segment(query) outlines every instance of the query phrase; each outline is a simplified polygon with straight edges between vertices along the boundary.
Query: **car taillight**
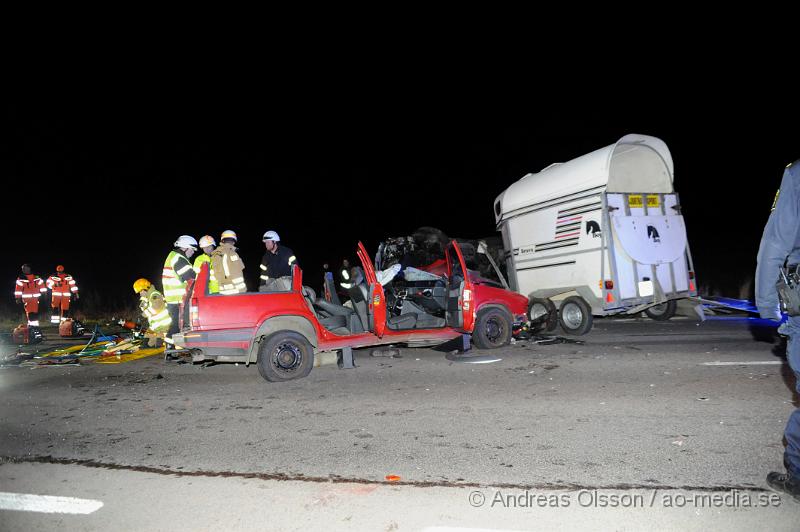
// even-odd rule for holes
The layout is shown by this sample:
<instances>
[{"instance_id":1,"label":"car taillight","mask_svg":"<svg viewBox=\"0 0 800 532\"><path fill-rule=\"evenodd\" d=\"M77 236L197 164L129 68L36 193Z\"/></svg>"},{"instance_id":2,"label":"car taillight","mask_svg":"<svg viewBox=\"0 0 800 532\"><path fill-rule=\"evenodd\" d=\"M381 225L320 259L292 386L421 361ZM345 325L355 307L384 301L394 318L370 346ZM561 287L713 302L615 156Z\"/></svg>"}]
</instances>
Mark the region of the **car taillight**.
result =
<instances>
[{"instance_id":1,"label":"car taillight","mask_svg":"<svg viewBox=\"0 0 800 532\"><path fill-rule=\"evenodd\" d=\"M199 321L198 302L197 298L192 298L191 301L190 313L191 323L194 328L200 325Z\"/></svg>"},{"instance_id":2,"label":"car taillight","mask_svg":"<svg viewBox=\"0 0 800 532\"><path fill-rule=\"evenodd\" d=\"M466 288L463 292L463 310L469 311L470 307L470 303L472 299L472 291Z\"/></svg>"}]
</instances>

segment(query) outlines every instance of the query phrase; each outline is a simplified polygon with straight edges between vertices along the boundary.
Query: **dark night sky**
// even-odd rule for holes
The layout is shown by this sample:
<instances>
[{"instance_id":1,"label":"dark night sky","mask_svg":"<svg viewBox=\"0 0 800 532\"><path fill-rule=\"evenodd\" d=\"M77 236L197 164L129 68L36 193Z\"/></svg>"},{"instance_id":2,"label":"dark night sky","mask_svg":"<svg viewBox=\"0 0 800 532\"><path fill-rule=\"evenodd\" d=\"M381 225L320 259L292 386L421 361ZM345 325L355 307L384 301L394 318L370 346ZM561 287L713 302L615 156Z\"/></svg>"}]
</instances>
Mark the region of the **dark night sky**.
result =
<instances>
[{"instance_id":1,"label":"dark night sky","mask_svg":"<svg viewBox=\"0 0 800 532\"><path fill-rule=\"evenodd\" d=\"M359 238L373 254L380 237L406 235L421 225L437 226L452 236L478 237L495 234L492 200L512 182L553 162L563 162L614 142L627 133L649 134L665 140L672 153L699 283L723 284L729 292L754 269L757 244L784 166L800 156L799 130L788 125L782 105L756 98L733 105L709 91L684 103L664 98L637 102L608 100L599 105L566 98L519 104L491 98L450 99L445 92L430 98L366 97L311 99L240 98L128 96L6 103L6 137L1 156L4 179L3 214L7 250L0 268L11 303L13 281L22 262L31 262L42 277L62 262L87 291L96 289L115 301L134 297L130 283L141 275L156 278L174 239L181 234L218 236L226 228L237 230L250 286L255 286L264 230L274 229L296 253L306 274L306 283L317 287L323 260L335 262L352 253Z\"/></svg>"}]
</instances>

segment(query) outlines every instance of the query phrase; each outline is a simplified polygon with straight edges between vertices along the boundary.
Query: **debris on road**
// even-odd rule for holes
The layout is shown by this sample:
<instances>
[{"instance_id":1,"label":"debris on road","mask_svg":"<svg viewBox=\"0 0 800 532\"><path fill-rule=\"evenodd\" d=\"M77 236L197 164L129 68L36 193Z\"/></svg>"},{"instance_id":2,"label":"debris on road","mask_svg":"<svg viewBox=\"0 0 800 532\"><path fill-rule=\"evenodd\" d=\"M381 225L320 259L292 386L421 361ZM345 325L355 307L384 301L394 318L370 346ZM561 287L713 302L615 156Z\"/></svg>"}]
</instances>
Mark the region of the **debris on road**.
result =
<instances>
[{"instance_id":1,"label":"debris on road","mask_svg":"<svg viewBox=\"0 0 800 532\"><path fill-rule=\"evenodd\" d=\"M373 349L370 354L370 356L375 357L402 358L400 354L400 350L395 348L385 348L381 349Z\"/></svg>"},{"instance_id":2,"label":"debris on road","mask_svg":"<svg viewBox=\"0 0 800 532\"><path fill-rule=\"evenodd\" d=\"M465 354L461 355L450 353L445 358L453 362L465 363L480 364L491 363L500 361L503 359L488 355L477 355Z\"/></svg>"}]
</instances>

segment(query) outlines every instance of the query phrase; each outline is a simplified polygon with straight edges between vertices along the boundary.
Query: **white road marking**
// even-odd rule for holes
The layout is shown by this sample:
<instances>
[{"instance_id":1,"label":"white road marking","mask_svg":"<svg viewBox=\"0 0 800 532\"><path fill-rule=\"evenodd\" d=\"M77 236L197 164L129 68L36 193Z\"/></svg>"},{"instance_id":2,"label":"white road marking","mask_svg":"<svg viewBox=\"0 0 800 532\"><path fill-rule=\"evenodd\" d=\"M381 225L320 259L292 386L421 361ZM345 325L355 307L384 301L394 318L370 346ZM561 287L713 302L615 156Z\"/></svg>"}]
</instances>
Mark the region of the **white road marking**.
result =
<instances>
[{"instance_id":1,"label":"white road marking","mask_svg":"<svg viewBox=\"0 0 800 532\"><path fill-rule=\"evenodd\" d=\"M714 366L726 366L749 365L781 365L784 363L781 361L746 361L742 362L726 361L718 361L714 362L706 362L699 365Z\"/></svg>"},{"instance_id":2,"label":"white road marking","mask_svg":"<svg viewBox=\"0 0 800 532\"><path fill-rule=\"evenodd\" d=\"M91 514L99 509L104 505L101 501L68 497L0 492L0 510L10 510L46 513L85 514Z\"/></svg>"},{"instance_id":3,"label":"white road marking","mask_svg":"<svg viewBox=\"0 0 800 532\"><path fill-rule=\"evenodd\" d=\"M475 528L451 527L446 527L435 526L423 528L421 532L517 532L513 530L501 529Z\"/></svg>"}]
</instances>

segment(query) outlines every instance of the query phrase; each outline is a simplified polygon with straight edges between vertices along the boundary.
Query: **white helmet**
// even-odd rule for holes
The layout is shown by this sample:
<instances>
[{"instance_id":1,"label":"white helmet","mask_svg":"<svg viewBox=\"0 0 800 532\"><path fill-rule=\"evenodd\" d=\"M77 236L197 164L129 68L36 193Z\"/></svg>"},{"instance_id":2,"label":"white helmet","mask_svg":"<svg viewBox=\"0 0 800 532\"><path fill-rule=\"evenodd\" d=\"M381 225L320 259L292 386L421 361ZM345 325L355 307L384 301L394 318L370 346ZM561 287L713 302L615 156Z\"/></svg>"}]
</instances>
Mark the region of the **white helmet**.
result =
<instances>
[{"instance_id":1,"label":"white helmet","mask_svg":"<svg viewBox=\"0 0 800 532\"><path fill-rule=\"evenodd\" d=\"M196 250L198 243L194 238L188 235L182 235L175 241L174 246L183 249L188 248Z\"/></svg>"},{"instance_id":2,"label":"white helmet","mask_svg":"<svg viewBox=\"0 0 800 532\"><path fill-rule=\"evenodd\" d=\"M274 231L268 231L264 233L263 238L262 240L265 241L269 240L276 241L280 241L280 238L278 234Z\"/></svg>"},{"instance_id":3,"label":"white helmet","mask_svg":"<svg viewBox=\"0 0 800 532\"><path fill-rule=\"evenodd\" d=\"M199 239L199 247L204 248L210 246L216 246L216 243L213 237L209 235L205 235Z\"/></svg>"},{"instance_id":4,"label":"white helmet","mask_svg":"<svg viewBox=\"0 0 800 532\"><path fill-rule=\"evenodd\" d=\"M227 238L231 238L235 240L239 240L236 234L233 230L225 230L221 235L221 240L223 240Z\"/></svg>"}]
</instances>

